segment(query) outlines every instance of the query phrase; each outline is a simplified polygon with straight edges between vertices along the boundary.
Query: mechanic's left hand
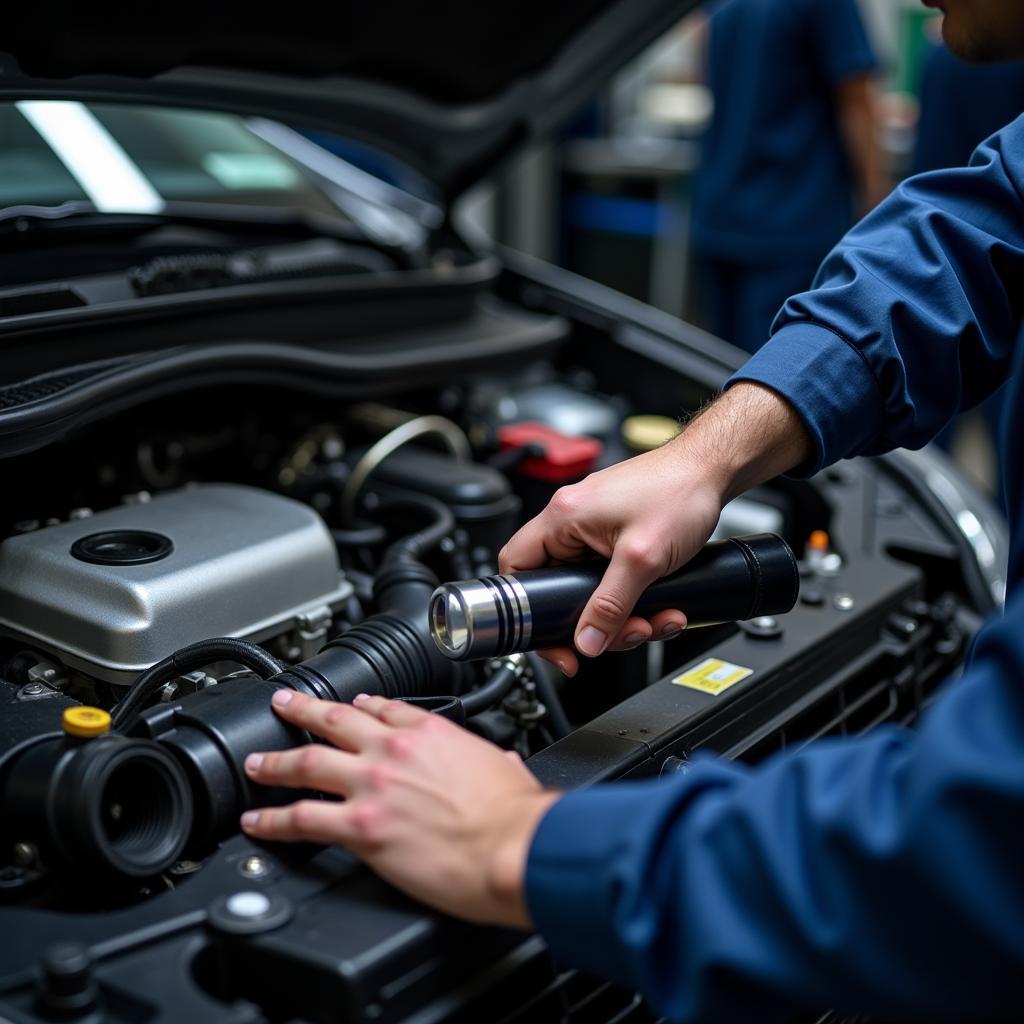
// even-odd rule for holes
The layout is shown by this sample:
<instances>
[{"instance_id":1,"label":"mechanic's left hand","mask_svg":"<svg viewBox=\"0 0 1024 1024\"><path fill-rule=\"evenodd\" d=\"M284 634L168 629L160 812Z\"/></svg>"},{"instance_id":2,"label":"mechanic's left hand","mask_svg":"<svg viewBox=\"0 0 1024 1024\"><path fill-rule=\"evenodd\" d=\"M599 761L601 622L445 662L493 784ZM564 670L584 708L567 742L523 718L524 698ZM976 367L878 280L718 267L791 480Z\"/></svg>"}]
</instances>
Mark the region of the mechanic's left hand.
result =
<instances>
[{"instance_id":1,"label":"mechanic's left hand","mask_svg":"<svg viewBox=\"0 0 1024 1024\"><path fill-rule=\"evenodd\" d=\"M529 927L523 892L527 853L540 819L559 794L543 790L521 760L439 716L403 702L361 696L351 705L322 701L281 688L273 696L273 706L282 719L329 741L335 746L311 745L285 751L249 755L244 766L249 779L264 785L297 787L345 797L343 802L308 799L290 805L246 812L241 819L243 831L259 839L334 843L348 848L388 881L433 907L473 921Z\"/></svg>"}]
</instances>

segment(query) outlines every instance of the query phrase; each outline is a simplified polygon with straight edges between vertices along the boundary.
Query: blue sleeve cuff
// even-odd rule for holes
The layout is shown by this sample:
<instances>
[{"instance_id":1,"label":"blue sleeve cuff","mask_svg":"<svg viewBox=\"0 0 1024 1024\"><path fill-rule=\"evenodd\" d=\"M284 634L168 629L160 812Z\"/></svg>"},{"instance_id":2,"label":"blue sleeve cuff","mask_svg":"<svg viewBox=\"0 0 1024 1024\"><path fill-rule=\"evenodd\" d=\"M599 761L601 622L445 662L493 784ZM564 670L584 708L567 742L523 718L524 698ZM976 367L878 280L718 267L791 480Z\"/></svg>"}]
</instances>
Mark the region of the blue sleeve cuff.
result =
<instances>
[{"instance_id":1,"label":"blue sleeve cuff","mask_svg":"<svg viewBox=\"0 0 1024 1024\"><path fill-rule=\"evenodd\" d=\"M654 877L661 845L658 840L673 823L677 823L706 791L732 786L745 769L698 755L689 773L675 777L598 785L566 794L549 808L532 840L526 868L526 901L530 917L555 959L611 981L636 987L649 972L645 963L642 916L637 906L649 897L651 887L659 884Z\"/></svg>"},{"instance_id":2,"label":"blue sleeve cuff","mask_svg":"<svg viewBox=\"0 0 1024 1024\"><path fill-rule=\"evenodd\" d=\"M791 404L807 426L814 448L813 456L790 472L792 476L809 477L827 465L861 453L875 442L884 425L883 404L877 383L865 358L856 347L828 328L811 322L793 322L782 327L726 384L726 389L741 381L759 383L777 392Z\"/></svg>"},{"instance_id":3,"label":"blue sleeve cuff","mask_svg":"<svg viewBox=\"0 0 1024 1024\"><path fill-rule=\"evenodd\" d=\"M627 981L621 955L621 940L614 927L617 866L627 856L625 836L637 809L636 796L630 784L599 786L567 794L553 804L544 817L530 847L526 876L526 900L531 920L557 960L581 967L611 980Z\"/></svg>"}]
</instances>

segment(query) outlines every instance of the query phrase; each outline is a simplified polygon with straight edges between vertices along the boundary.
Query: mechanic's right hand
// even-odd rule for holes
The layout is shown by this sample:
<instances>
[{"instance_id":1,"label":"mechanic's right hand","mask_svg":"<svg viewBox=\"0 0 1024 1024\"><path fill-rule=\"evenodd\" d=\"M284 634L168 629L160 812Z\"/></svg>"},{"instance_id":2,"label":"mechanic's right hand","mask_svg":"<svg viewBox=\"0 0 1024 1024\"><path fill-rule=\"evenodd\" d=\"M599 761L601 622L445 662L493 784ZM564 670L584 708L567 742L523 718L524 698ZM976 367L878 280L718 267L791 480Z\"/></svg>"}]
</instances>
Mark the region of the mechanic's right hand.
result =
<instances>
[{"instance_id":1,"label":"mechanic's right hand","mask_svg":"<svg viewBox=\"0 0 1024 1024\"><path fill-rule=\"evenodd\" d=\"M538 516L522 527L499 553L500 572L512 573L556 562L578 561L594 552L611 560L602 582L583 611L573 638L577 651L593 658L607 650L626 650L652 639L668 639L686 627L685 608L661 611L648 620L630 614L642 591L657 579L681 567L707 542L717 523L723 502L721 488L690 458L678 438L660 448L598 472L576 484L561 488ZM572 648L557 648L542 653L566 675L575 675L580 663Z\"/></svg>"}]
</instances>

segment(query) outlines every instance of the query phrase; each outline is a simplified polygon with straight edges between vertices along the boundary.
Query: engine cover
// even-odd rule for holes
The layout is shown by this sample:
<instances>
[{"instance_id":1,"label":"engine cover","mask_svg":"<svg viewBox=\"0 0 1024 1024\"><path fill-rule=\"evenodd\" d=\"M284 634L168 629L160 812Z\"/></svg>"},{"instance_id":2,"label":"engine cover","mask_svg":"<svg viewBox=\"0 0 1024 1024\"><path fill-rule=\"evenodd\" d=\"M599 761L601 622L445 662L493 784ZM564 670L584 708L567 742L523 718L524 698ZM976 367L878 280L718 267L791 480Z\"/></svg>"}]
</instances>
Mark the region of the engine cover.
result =
<instances>
[{"instance_id":1,"label":"engine cover","mask_svg":"<svg viewBox=\"0 0 1024 1024\"><path fill-rule=\"evenodd\" d=\"M263 641L309 621L323 620L352 594L352 586L340 572L333 539L319 515L308 506L270 492L234 484L207 484L167 493L146 503L124 506L0 542L0 631L48 652L67 665L109 682L126 683L150 665L194 641L217 636Z\"/></svg>"}]
</instances>

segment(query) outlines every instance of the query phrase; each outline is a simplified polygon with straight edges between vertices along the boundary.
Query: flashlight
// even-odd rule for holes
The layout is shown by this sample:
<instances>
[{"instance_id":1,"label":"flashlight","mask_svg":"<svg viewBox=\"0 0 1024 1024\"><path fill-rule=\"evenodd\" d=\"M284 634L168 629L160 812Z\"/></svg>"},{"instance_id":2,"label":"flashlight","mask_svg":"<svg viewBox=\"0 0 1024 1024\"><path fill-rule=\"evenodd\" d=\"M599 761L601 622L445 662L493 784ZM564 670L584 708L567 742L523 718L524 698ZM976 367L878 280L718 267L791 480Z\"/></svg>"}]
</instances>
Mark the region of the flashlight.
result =
<instances>
[{"instance_id":1,"label":"flashlight","mask_svg":"<svg viewBox=\"0 0 1024 1024\"><path fill-rule=\"evenodd\" d=\"M443 653L452 660L467 661L571 644L575 627L584 608L603 577L608 562L588 562L443 584L432 595L429 614L432 638ZM653 583L639 598L633 613L646 618L663 609L678 608L686 613L690 627L784 613L795 605L799 589L799 571L792 551L783 539L771 533L730 539L708 544L680 570Z\"/></svg>"}]
</instances>

